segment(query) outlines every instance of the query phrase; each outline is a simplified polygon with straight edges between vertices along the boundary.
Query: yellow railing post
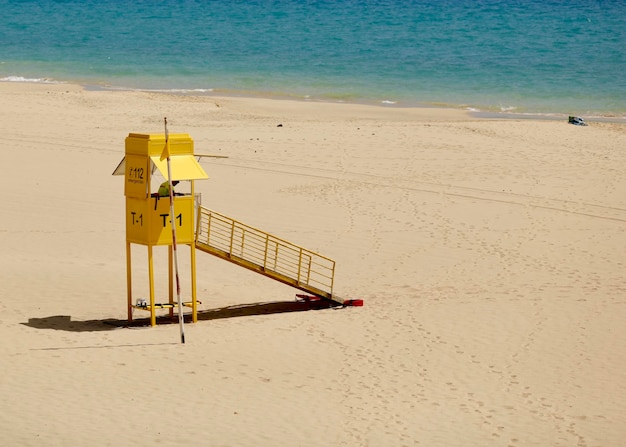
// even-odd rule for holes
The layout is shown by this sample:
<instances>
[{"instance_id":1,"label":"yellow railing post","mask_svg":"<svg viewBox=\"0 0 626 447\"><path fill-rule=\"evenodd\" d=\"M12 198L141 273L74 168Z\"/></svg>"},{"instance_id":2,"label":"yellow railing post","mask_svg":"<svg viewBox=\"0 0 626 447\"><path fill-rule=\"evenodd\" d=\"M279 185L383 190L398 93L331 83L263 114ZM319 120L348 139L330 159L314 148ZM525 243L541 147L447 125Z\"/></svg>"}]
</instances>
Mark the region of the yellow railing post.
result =
<instances>
[{"instance_id":1,"label":"yellow railing post","mask_svg":"<svg viewBox=\"0 0 626 447\"><path fill-rule=\"evenodd\" d=\"M300 248L299 253L298 265L297 272L297 281L299 284L300 280L301 274L302 258L303 252L302 253L302 248Z\"/></svg>"},{"instance_id":2,"label":"yellow railing post","mask_svg":"<svg viewBox=\"0 0 626 447\"><path fill-rule=\"evenodd\" d=\"M212 237L213 229L213 217L210 213L207 217L207 242L209 242L211 235Z\"/></svg>"},{"instance_id":3,"label":"yellow railing post","mask_svg":"<svg viewBox=\"0 0 626 447\"><path fill-rule=\"evenodd\" d=\"M266 269L267 267L267 259L269 247L269 234L266 234L265 241L264 260L263 264L263 268Z\"/></svg>"},{"instance_id":4,"label":"yellow railing post","mask_svg":"<svg viewBox=\"0 0 626 447\"><path fill-rule=\"evenodd\" d=\"M229 249L229 253L233 253L234 234L235 228L235 222L233 219L231 226L230 242Z\"/></svg>"},{"instance_id":5,"label":"yellow railing post","mask_svg":"<svg viewBox=\"0 0 626 447\"><path fill-rule=\"evenodd\" d=\"M309 284L310 280L312 264L312 260L311 256L308 256L308 263L307 280L307 284Z\"/></svg>"},{"instance_id":6,"label":"yellow railing post","mask_svg":"<svg viewBox=\"0 0 626 447\"><path fill-rule=\"evenodd\" d=\"M241 228L242 233L241 238L241 242L240 257L244 258L244 253L245 239L246 233L245 229Z\"/></svg>"}]
</instances>

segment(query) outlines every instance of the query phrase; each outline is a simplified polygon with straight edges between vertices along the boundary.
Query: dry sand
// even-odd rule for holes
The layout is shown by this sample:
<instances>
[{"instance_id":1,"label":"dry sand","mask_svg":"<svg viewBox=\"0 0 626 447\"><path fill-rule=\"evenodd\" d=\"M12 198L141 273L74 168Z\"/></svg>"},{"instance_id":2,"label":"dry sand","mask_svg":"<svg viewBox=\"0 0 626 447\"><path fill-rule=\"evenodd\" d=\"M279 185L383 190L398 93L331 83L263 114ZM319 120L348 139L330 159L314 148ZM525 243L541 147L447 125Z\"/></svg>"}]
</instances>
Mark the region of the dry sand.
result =
<instances>
[{"instance_id":1,"label":"dry sand","mask_svg":"<svg viewBox=\"0 0 626 447\"><path fill-rule=\"evenodd\" d=\"M77 86L0 83L1 103L3 212L0 227L0 352L1 444L16 446L482 446L623 446L626 438L626 125L606 123L578 127L559 121L478 119L456 110L413 109L239 98L195 97L142 92L86 91ZM230 156L202 162L211 179L196 184L206 206L337 260L336 293L345 298L364 298L365 307L288 312L296 290L199 252L198 291L208 318L185 327L188 342L181 346L177 324L122 329L103 321L126 319L124 200L122 179L110 175L122 157L127 133L162 133L162 118L167 115L171 132L191 134L197 151Z\"/></svg>"}]
</instances>

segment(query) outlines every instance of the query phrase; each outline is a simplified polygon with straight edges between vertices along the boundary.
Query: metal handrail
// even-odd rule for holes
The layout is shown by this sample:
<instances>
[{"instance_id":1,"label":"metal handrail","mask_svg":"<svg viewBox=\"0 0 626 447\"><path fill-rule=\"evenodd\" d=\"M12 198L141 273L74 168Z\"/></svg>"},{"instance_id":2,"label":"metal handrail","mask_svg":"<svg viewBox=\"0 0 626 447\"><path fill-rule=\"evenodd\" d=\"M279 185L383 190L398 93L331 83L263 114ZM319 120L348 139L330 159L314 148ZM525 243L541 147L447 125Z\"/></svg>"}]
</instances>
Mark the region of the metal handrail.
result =
<instances>
[{"instance_id":1,"label":"metal handrail","mask_svg":"<svg viewBox=\"0 0 626 447\"><path fill-rule=\"evenodd\" d=\"M199 206L198 220L196 235L196 246L203 246L209 248L212 253L222 257L249 267L253 266L261 272L270 276L278 277L282 281L304 290L308 287L324 292L328 297L332 296L334 282L335 262L331 259L216 212Z\"/></svg>"}]
</instances>

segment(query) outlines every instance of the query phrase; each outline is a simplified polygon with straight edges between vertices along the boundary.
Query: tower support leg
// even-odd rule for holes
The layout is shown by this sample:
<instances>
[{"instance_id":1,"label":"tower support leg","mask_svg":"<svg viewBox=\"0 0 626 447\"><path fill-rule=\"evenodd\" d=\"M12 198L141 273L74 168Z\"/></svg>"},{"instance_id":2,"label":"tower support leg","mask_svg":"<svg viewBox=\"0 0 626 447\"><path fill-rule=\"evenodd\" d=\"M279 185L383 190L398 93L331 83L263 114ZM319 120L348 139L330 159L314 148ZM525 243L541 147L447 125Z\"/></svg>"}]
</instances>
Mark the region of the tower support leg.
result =
<instances>
[{"instance_id":1,"label":"tower support leg","mask_svg":"<svg viewBox=\"0 0 626 447\"><path fill-rule=\"evenodd\" d=\"M126 267L127 273L127 304L128 320L129 322L133 320L132 295L132 272L131 267L132 269L131 256L131 246L130 242L126 242L126 259L127 263Z\"/></svg>"},{"instance_id":2,"label":"tower support leg","mask_svg":"<svg viewBox=\"0 0 626 447\"><path fill-rule=\"evenodd\" d=\"M152 246L148 245L148 253L149 275L149 282L150 304L150 322L151 326L156 326L155 298L154 289L154 276L153 255L153 251Z\"/></svg>"}]
</instances>

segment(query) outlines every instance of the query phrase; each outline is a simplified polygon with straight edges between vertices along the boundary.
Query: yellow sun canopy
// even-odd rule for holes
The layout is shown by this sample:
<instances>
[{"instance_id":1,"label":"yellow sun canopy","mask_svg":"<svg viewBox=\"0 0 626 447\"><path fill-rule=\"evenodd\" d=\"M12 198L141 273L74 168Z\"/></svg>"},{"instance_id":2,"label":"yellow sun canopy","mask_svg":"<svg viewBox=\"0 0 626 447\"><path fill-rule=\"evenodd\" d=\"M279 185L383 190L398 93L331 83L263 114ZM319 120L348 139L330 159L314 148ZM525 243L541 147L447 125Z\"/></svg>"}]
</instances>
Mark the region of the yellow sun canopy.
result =
<instances>
[{"instance_id":1,"label":"yellow sun canopy","mask_svg":"<svg viewBox=\"0 0 626 447\"><path fill-rule=\"evenodd\" d=\"M172 176L172 181L179 180L191 180L208 179L209 177L194 157L193 155L186 154L184 155L170 155L170 164ZM159 156L149 156L152 162L167 181L169 180L168 176L167 159L161 160Z\"/></svg>"}]
</instances>

